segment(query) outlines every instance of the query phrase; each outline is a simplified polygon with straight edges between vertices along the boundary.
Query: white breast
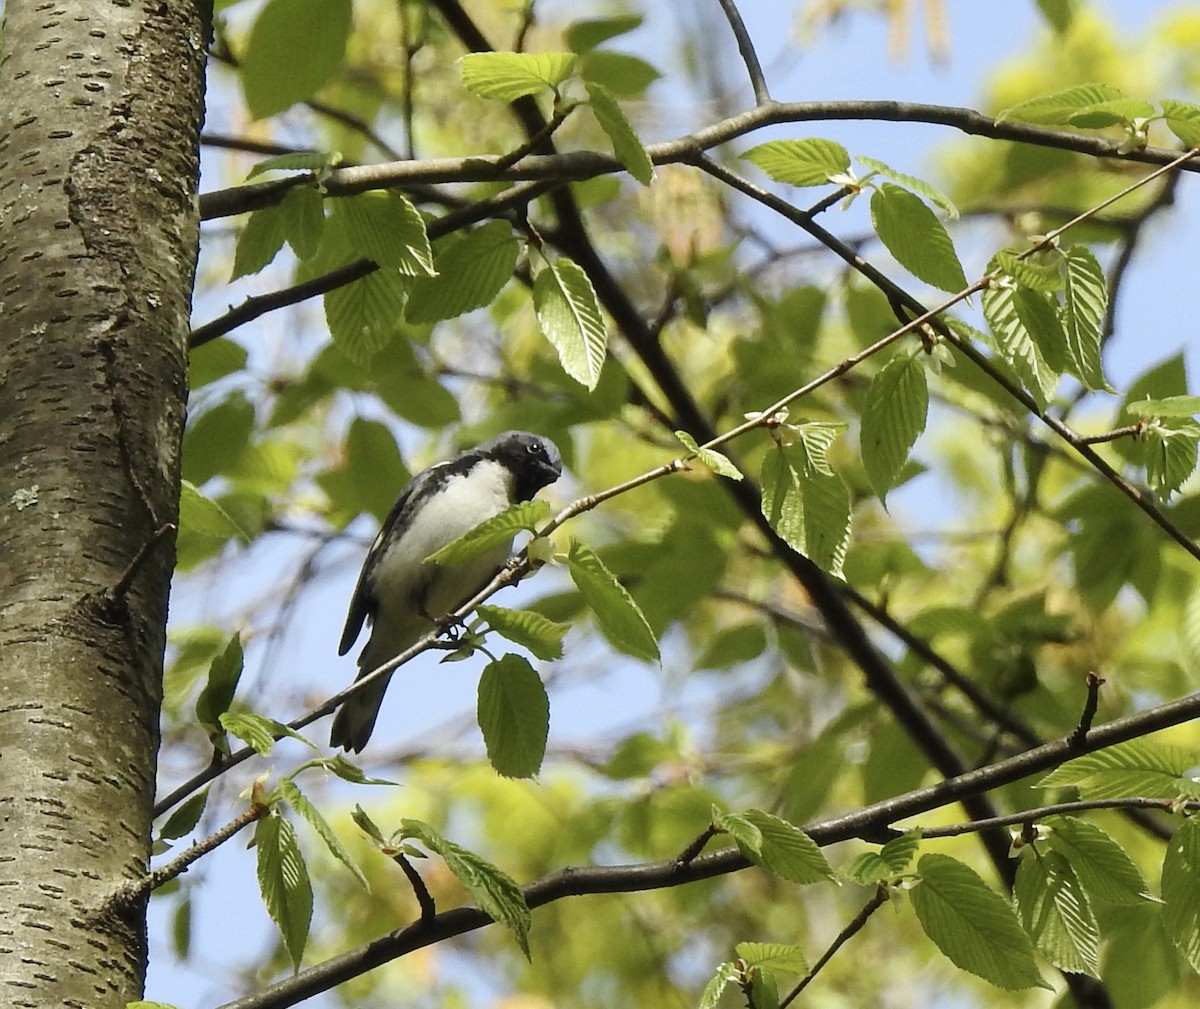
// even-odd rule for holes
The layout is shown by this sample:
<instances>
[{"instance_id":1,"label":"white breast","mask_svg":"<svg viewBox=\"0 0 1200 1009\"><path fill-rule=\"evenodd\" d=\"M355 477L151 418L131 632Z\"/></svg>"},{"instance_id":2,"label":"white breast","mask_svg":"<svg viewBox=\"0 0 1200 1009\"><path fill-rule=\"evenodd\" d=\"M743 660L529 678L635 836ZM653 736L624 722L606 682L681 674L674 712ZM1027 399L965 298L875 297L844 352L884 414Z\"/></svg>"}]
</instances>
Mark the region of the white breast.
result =
<instances>
[{"instance_id":1,"label":"white breast","mask_svg":"<svg viewBox=\"0 0 1200 1009\"><path fill-rule=\"evenodd\" d=\"M431 628L430 618L441 618L476 592L496 573L509 554L511 541L484 556L460 565L435 568L422 564L426 557L509 506L511 499L511 473L501 464L488 460L474 465L469 474L453 476L420 510L401 539L380 560L373 574L374 589L378 604L368 651L376 665L397 654Z\"/></svg>"}]
</instances>

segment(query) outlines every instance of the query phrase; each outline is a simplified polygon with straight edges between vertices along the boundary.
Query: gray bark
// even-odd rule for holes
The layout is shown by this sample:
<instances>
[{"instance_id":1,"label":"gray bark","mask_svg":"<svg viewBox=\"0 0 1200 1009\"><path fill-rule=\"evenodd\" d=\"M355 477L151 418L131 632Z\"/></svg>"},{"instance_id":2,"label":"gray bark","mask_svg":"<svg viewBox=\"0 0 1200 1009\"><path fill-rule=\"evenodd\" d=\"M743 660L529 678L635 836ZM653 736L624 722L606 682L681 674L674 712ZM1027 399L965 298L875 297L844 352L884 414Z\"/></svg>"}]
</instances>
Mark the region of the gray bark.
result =
<instances>
[{"instance_id":1,"label":"gray bark","mask_svg":"<svg viewBox=\"0 0 1200 1009\"><path fill-rule=\"evenodd\" d=\"M0 1004L15 1006L119 1007L141 995L145 969L144 905L125 906L113 896L146 871L168 590L173 561L173 537L154 535L177 518L180 439L186 402L186 337L198 231L194 200L206 30L199 0L8 0L0 66Z\"/></svg>"}]
</instances>

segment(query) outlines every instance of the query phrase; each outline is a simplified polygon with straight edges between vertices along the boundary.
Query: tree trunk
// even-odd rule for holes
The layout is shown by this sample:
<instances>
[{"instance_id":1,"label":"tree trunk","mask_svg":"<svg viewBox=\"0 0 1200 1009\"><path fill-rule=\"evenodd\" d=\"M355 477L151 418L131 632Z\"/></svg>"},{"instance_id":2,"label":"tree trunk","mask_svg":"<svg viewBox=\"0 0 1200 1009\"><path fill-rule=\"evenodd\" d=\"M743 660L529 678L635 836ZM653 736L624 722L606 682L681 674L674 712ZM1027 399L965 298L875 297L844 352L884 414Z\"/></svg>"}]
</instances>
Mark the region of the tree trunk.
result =
<instances>
[{"instance_id":1,"label":"tree trunk","mask_svg":"<svg viewBox=\"0 0 1200 1009\"><path fill-rule=\"evenodd\" d=\"M141 995L145 969L144 901L120 902L112 898L147 867L165 625L178 497L179 449L186 402L186 333L199 227L194 203L206 25L199 0L7 0L0 80L0 1003L15 1006L119 1007Z\"/></svg>"}]
</instances>

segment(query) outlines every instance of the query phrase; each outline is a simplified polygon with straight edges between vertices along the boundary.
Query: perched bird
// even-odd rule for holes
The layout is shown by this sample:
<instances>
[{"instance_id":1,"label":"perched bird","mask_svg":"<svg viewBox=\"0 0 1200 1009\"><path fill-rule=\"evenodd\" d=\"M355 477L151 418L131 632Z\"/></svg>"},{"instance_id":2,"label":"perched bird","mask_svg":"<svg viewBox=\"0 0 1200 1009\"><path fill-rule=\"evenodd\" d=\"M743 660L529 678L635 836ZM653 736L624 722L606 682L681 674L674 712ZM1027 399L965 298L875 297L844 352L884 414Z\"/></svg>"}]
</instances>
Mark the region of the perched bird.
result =
<instances>
[{"instance_id":1,"label":"perched bird","mask_svg":"<svg viewBox=\"0 0 1200 1009\"><path fill-rule=\"evenodd\" d=\"M561 476L561 458L555 445L547 439L527 432L509 431L416 475L399 495L368 553L354 591L339 648L339 655L346 654L358 638L365 618L370 622L370 637L358 660L360 678L402 652L434 628L435 624L486 585L508 559L512 540L487 554L457 565L439 565L425 561L431 554L515 503L528 500ZM360 752L370 738L390 677L390 673L346 700L336 714L331 731L331 745Z\"/></svg>"}]
</instances>

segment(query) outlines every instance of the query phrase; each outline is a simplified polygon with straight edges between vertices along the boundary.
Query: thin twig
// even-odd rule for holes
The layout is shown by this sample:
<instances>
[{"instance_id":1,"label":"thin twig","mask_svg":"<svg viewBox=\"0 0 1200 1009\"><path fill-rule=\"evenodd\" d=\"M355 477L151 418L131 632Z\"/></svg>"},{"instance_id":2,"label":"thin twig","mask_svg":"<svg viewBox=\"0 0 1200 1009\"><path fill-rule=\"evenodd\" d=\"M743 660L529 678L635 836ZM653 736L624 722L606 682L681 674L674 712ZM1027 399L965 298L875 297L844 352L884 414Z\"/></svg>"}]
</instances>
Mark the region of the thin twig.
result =
<instances>
[{"instance_id":1,"label":"thin twig","mask_svg":"<svg viewBox=\"0 0 1200 1009\"><path fill-rule=\"evenodd\" d=\"M871 916L885 903L889 900L889 893L886 887L880 885L872 897L838 935L810 970L787 996L780 1001L780 1009L784 1009L795 1000L843 945L863 928Z\"/></svg>"},{"instance_id":2,"label":"thin twig","mask_svg":"<svg viewBox=\"0 0 1200 1009\"><path fill-rule=\"evenodd\" d=\"M717 0L729 23L751 83L757 106L764 106L772 101L761 65L752 40L734 0Z\"/></svg>"},{"instance_id":3,"label":"thin twig","mask_svg":"<svg viewBox=\"0 0 1200 1009\"><path fill-rule=\"evenodd\" d=\"M1092 435L1078 435L1078 444L1091 445L1105 443L1128 437L1137 437L1144 430L1145 426L1142 422L1138 422L1108 431Z\"/></svg>"},{"instance_id":4,"label":"thin twig","mask_svg":"<svg viewBox=\"0 0 1200 1009\"><path fill-rule=\"evenodd\" d=\"M1078 725L1070 738L1073 746L1082 747L1090 730L1098 708L1100 688L1106 681L1094 672L1089 671L1086 677L1088 692L1083 711Z\"/></svg>"},{"instance_id":5,"label":"thin twig","mask_svg":"<svg viewBox=\"0 0 1200 1009\"><path fill-rule=\"evenodd\" d=\"M420 909L419 921L427 924L435 918L437 913L435 902L422 878L403 853L396 853L391 857L400 867L408 880L416 898Z\"/></svg>"},{"instance_id":6,"label":"thin twig","mask_svg":"<svg viewBox=\"0 0 1200 1009\"><path fill-rule=\"evenodd\" d=\"M918 828L922 839L955 837L977 832L981 830L1038 822L1052 816L1107 809L1118 810L1154 810L1170 812L1182 809L1192 810L1200 806L1200 800L1191 800L1181 803L1177 800L1149 797L1126 797L1122 798L1082 800L1052 804L993 818L928 828Z\"/></svg>"}]
</instances>

